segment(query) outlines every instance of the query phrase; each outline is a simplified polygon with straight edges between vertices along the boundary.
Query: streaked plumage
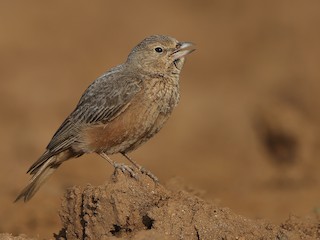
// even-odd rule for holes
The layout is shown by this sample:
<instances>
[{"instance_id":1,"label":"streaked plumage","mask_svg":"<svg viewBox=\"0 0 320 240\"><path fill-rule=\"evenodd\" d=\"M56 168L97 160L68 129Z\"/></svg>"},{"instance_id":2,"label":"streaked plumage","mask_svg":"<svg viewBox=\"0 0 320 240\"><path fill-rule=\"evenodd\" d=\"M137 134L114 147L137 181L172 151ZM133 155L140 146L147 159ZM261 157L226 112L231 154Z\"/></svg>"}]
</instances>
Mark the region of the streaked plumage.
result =
<instances>
[{"instance_id":1,"label":"streaked plumage","mask_svg":"<svg viewBox=\"0 0 320 240\"><path fill-rule=\"evenodd\" d=\"M127 157L127 153L137 148L160 130L179 101L179 74L184 62L184 56L193 51L191 43L182 43L168 36L155 35L145 39L131 51L126 62L108 71L94 81L85 91L75 109L65 120L54 135L43 154L30 168L27 172L33 175L28 185L17 198L16 201L22 198L27 201L34 195L44 181L65 161L73 157L78 157L86 153L96 153L107 159L114 167L118 166L107 156L116 153L121 153ZM127 167L122 169L128 171Z\"/></svg>"}]
</instances>

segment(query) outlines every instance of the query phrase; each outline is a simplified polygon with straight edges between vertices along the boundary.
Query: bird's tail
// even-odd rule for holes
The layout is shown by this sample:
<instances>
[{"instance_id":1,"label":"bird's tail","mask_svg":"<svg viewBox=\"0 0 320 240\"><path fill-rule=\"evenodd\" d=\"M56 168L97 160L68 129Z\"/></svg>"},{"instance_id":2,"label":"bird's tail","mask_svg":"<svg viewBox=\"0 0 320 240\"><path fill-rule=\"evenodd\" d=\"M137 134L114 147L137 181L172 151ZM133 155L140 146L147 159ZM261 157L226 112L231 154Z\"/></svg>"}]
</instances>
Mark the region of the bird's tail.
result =
<instances>
[{"instance_id":1,"label":"bird's tail","mask_svg":"<svg viewBox=\"0 0 320 240\"><path fill-rule=\"evenodd\" d=\"M18 196L15 201L16 202L23 198L24 202L29 201L35 194L39 189L41 186L49 177L60 165L62 162L70 158L70 155L66 152L62 152L58 155L48 156L48 152L45 152L43 156L30 168L28 172L29 172L33 175L29 182L29 183L21 192Z\"/></svg>"}]
</instances>

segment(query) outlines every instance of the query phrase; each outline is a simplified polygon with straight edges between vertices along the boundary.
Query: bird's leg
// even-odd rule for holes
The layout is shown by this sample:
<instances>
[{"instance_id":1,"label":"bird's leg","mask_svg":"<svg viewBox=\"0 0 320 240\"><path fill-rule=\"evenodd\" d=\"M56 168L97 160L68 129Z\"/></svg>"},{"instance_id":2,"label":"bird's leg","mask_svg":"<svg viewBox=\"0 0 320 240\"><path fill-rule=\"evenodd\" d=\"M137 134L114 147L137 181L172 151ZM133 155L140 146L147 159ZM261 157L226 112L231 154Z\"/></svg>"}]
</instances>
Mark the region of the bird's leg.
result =
<instances>
[{"instance_id":1,"label":"bird's leg","mask_svg":"<svg viewBox=\"0 0 320 240\"><path fill-rule=\"evenodd\" d=\"M128 172L130 175L132 177L136 179L137 179L137 177L132 168L132 167L129 166L122 163L118 163L109 158L109 156L103 152L102 152L100 153L99 154L99 155L110 163L115 169L116 171L116 169L120 169L123 173Z\"/></svg>"},{"instance_id":2,"label":"bird's leg","mask_svg":"<svg viewBox=\"0 0 320 240\"><path fill-rule=\"evenodd\" d=\"M154 182L158 182L159 181L157 177L152 173L148 170L138 164L131 158L125 153L122 152L121 154L136 167L141 173L146 175L150 177Z\"/></svg>"}]
</instances>

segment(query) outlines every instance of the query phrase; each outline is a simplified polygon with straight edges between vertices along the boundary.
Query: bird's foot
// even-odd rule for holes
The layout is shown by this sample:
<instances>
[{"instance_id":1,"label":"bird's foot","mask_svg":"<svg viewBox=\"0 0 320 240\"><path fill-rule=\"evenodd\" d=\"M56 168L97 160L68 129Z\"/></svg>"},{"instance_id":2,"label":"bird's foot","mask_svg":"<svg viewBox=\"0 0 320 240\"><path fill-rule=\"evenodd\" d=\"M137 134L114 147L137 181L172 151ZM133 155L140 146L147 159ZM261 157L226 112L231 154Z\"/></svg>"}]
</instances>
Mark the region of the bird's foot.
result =
<instances>
[{"instance_id":1,"label":"bird's foot","mask_svg":"<svg viewBox=\"0 0 320 240\"><path fill-rule=\"evenodd\" d=\"M138 178L132 167L124 164L122 163L114 163L115 173L117 169L121 170L124 173L129 173L130 176L135 179L139 179Z\"/></svg>"},{"instance_id":2,"label":"bird's foot","mask_svg":"<svg viewBox=\"0 0 320 240\"><path fill-rule=\"evenodd\" d=\"M125 153L122 153L122 155L130 161L134 166L135 167L143 174L147 175L149 177L156 183L160 182L159 181L157 177L152 173L148 170L138 164Z\"/></svg>"},{"instance_id":3,"label":"bird's foot","mask_svg":"<svg viewBox=\"0 0 320 240\"><path fill-rule=\"evenodd\" d=\"M146 175L152 179L155 183L158 183L159 181L157 177L152 173L148 170L143 167L140 167L139 169L141 173Z\"/></svg>"}]
</instances>

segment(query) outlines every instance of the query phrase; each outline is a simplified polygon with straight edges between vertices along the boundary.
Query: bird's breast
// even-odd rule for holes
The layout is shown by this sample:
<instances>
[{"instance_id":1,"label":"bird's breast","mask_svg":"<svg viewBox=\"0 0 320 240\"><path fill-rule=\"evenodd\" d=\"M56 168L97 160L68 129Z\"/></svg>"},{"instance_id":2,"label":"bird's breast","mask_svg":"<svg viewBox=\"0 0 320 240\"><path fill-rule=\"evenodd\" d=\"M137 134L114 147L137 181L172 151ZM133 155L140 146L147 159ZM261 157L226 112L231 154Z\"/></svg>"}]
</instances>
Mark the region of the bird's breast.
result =
<instances>
[{"instance_id":1,"label":"bird's breast","mask_svg":"<svg viewBox=\"0 0 320 240\"><path fill-rule=\"evenodd\" d=\"M153 79L149 82L146 83L145 90L145 96L147 100L146 101L150 101L151 106L153 104L157 105L159 112L163 113L164 114L170 114L175 106L178 104L180 96L179 91L179 86L178 79L174 80L172 79L162 78L164 79Z\"/></svg>"},{"instance_id":2,"label":"bird's breast","mask_svg":"<svg viewBox=\"0 0 320 240\"><path fill-rule=\"evenodd\" d=\"M85 128L81 137L81 144L80 148L85 149L85 152L99 152L103 151L108 154L111 154L119 152L125 152L130 149L134 149L150 138L160 130L170 115L173 109L177 105L179 98L179 91L177 86L171 86L158 81L150 81L147 85L143 87L141 91L135 96L131 100L127 105L124 111L111 121L103 124L99 124L88 126Z\"/></svg>"}]
</instances>

